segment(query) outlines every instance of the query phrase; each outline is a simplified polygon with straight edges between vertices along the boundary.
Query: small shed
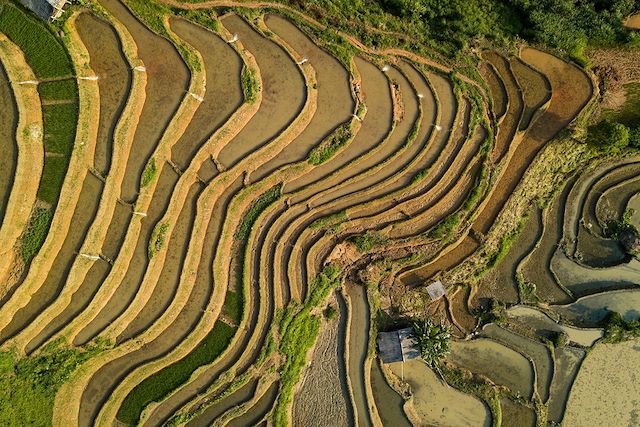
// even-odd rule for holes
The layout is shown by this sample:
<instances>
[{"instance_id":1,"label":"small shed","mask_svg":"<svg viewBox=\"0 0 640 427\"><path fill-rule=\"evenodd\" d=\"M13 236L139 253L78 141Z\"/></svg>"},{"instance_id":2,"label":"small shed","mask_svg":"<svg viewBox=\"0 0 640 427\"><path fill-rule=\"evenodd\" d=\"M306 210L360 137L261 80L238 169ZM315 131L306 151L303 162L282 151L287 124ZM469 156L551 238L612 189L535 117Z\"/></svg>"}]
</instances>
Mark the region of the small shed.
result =
<instances>
[{"instance_id":1,"label":"small shed","mask_svg":"<svg viewBox=\"0 0 640 427\"><path fill-rule=\"evenodd\" d=\"M409 327L389 332L382 332L378 333L378 346L380 353L380 357L383 363L390 363L406 361L419 357L420 354L417 343L413 337L413 329Z\"/></svg>"},{"instance_id":2,"label":"small shed","mask_svg":"<svg viewBox=\"0 0 640 427\"><path fill-rule=\"evenodd\" d=\"M58 18L63 12L63 8L67 1L68 0L20 0L22 4L31 10L42 19L46 21L50 20L54 20Z\"/></svg>"}]
</instances>

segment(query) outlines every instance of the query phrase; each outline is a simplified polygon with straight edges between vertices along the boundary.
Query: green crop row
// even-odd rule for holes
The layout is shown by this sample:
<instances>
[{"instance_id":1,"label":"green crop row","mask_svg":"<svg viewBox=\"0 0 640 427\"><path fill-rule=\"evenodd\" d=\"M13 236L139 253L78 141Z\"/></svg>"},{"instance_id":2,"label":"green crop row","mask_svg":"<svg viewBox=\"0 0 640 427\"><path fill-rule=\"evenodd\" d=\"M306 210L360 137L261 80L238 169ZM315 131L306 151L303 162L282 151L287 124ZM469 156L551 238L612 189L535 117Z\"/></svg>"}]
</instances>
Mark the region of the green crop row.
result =
<instances>
[{"instance_id":1,"label":"green crop row","mask_svg":"<svg viewBox=\"0 0 640 427\"><path fill-rule=\"evenodd\" d=\"M218 320L211 331L198 345L193 351L178 361L166 367L138 384L126 397L117 414L118 420L129 425L135 425L139 422L142 411L150 402L159 401L167 396L174 390L187 381L195 370L214 361L227 347L237 328Z\"/></svg>"},{"instance_id":2,"label":"green crop row","mask_svg":"<svg viewBox=\"0 0 640 427\"><path fill-rule=\"evenodd\" d=\"M6 2L0 2L0 32L4 33L15 43L19 46L24 53L27 61L39 79L58 77L68 77L73 76L74 72L68 55L61 43L43 22L20 8Z\"/></svg>"},{"instance_id":3,"label":"green crop row","mask_svg":"<svg viewBox=\"0 0 640 427\"><path fill-rule=\"evenodd\" d=\"M58 80L43 82L39 84L38 89L40 96L42 100L50 100L59 101L66 100L75 101L78 95L76 81L72 79L65 80Z\"/></svg>"}]
</instances>

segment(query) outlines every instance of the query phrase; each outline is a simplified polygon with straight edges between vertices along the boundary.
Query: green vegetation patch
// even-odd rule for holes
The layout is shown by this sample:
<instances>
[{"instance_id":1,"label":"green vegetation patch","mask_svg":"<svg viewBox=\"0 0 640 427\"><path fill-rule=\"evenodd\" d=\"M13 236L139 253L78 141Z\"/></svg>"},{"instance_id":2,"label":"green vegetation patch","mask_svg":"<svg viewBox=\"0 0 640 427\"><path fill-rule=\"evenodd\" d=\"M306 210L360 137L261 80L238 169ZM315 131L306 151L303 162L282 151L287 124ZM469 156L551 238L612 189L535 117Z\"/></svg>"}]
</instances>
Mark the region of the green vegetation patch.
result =
<instances>
[{"instance_id":1,"label":"green vegetation patch","mask_svg":"<svg viewBox=\"0 0 640 427\"><path fill-rule=\"evenodd\" d=\"M242 318L243 313L244 301L243 295L240 293L232 291L228 291L226 295L223 307L223 310L227 317L236 324L239 324Z\"/></svg>"},{"instance_id":2,"label":"green vegetation patch","mask_svg":"<svg viewBox=\"0 0 640 427\"><path fill-rule=\"evenodd\" d=\"M287 415L292 400L294 388L306 363L306 354L315 343L320 329L321 317L317 314L311 314L312 310L318 307L325 301L331 290L339 287L342 283L341 271L336 266L328 266L316 277L311 286L311 292L307 300L302 307L292 304L287 309L283 315L280 324L281 340L279 346L280 353L287 358L281 370L281 388L274 408L274 425L283 426L287 425Z\"/></svg>"},{"instance_id":3,"label":"green vegetation patch","mask_svg":"<svg viewBox=\"0 0 640 427\"><path fill-rule=\"evenodd\" d=\"M371 231L367 231L366 233L360 235L354 236L351 240L354 244L359 252L364 253L368 252L372 250L374 246L384 243L388 239L376 233Z\"/></svg>"},{"instance_id":4,"label":"green vegetation patch","mask_svg":"<svg viewBox=\"0 0 640 427\"><path fill-rule=\"evenodd\" d=\"M200 367L211 363L226 349L237 329L223 322L218 320L211 331L198 345L193 351L183 358L149 377L136 386L126 397L117 414L117 420L130 425L137 425L143 410L149 403L159 401L166 397L174 390L187 381L195 370Z\"/></svg>"},{"instance_id":5,"label":"green vegetation patch","mask_svg":"<svg viewBox=\"0 0 640 427\"><path fill-rule=\"evenodd\" d=\"M150 184L155 177L157 173L157 168L155 158L152 157L147 164L144 169L141 181L141 187L144 187Z\"/></svg>"},{"instance_id":6,"label":"green vegetation patch","mask_svg":"<svg viewBox=\"0 0 640 427\"><path fill-rule=\"evenodd\" d=\"M615 121L622 123L627 126L632 127L640 122L640 83L629 83L624 86L626 100L622 107L616 110L607 110L603 112L603 117Z\"/></svg>"},{"instance_id":7,"label":"green vegetation patch","mask_svg":"<svg viewBox=\"0 0 640 427\"><path fill-rule=\"evenodd\" d=\"M46 238L52 219L52 213L50 209L44 208L35 208L25 231L21 239L21 255L25 264L28 264L38 251Z\"/></svg>"},{"instance_id":8,"label":"green vegetation patch","mask_svg":"<svg viewBox=\"0 0 640 427\"><path fill-rule=\"evenodd\" d=\"M351 122L346 122L341 125L335 130L317 146L311 151L308 157L308 160L312 165L317 166L332 158L336 153L339 150L347 144L353 137L353 133L351 127Z\"/></svg>"},{"instance_id":9,"label":"green vegetation patch","mask_svg":"<svg viewBox=\"0 0 640 427\"><path fill-rule=\"evenodd\" d=\"M0 32L4 33L15 43L19 46L24 53L27 61L38 78L66 77L74 74L70 59L61 43L43 22L20 8L4 2L0 6Z\"/></svg>"},{"instance_id":10,"label":"green vegetation patch","mask_svg":"<svg viewBox=\"0 0 640 427\"><path fill-rule=\"evenodd\" d=\"M257 100L258 95L261 90L261 86L259 81L255 70L244 66L242 70L241 76L242 86L245 102L250 104L254 104Z\"/></svg>"},{"instance_id":11,"label":"green vegetation patch","mask_svg":"<svg viewBox=\"0 0 640 427\"><path fill-rule=\"evenodd\" d=\"M107 346L107 342L100 342L95 345L90 345L83 349L63 346L61 341L56 341L47 345L35 355L18 359L14 352L0 352L0 425L7 426L52 426L53 409L55 396L60 387L80 365L104 350Z\"/></svg>"},{"instance_id":12,"label":"green vegetation patch","mask_svg":"<svg viewBox=\"0 0 640 427\"><path fill-rule=\"evenodd\" d=\"M428 235L430 238L437 239L441 239L450 235L458 224L459 224L461 219L459 213L455 213L448 216L442 220L437 224L429 230Z\"/></svg>"},{"instance_id":13,"label":"green vegetation patch","mask_svg":"<svg viewBox=\"0 0 640 427\"><path fill-rule=\"evenodd\" d=\"M150 259L154 257L154 255L164 247L166 243L166 234L169 229L169 224L163 223L155 226L150 239L148 250L148 255Z\"/></svg>"},{"instance_id":14,"label":"green vegetation patch","mask_svg":"<svg viewBox=\"0 0 640 427\"><path fill-rule=\"evenodd\" d=\"M238 241L246 241L248 238L252 228L255 222L261 213L263 211L280 197L281 193L282 185L278 184L267 191L258 197L248 210L238 228L235 236Z\"/></svg>"},{"instance_id":15,"label":"green vegetation patch","mask_svg":"<svg viewBox=\"0 0 640 427\"><path fill-rule=\"evenodd\" d=\"M63 100L69 100L73 101L77 100L78 93L76 81L71 79L59 80L43 82L38 85L38 89L40 96L43 101L50 100L58 101Z\"/></svg>"},{"instance_id":16,"label":"green vegetation patch","mask_svg":"<svg viewBox=\"0 0 640 427\"><path fill-rule=\"evenodd\" d=\"M48 156L45 158L43 174L38 191L37 195L39 199L53 205L57 203L67 170L69 159L63 156Z\"/></svg>"},{"instance_id":17,"label":"green vegetation patch","mask_svg":"<svg viewBox=\"0 0 640 427\"><path fill-rule=\"evenodd\" d=\"M619 313L611 311L605 320L603 341L609 343L617 343L640 337L640 320L634 320L626 321Z\"/></svg>"},{"instance_id":18,"label":"green vegetation patch","mask_svg":"<svg viewBox=\"0 0 640 427\"><path fill-rule=\"evenodd\" d=\"M76 125L78 117L77 103L71 103L69 104L55 104L43 106L43 120L45 133L44 138L44 144L46 152L62 154L66 156L70 156L74 145L76 129Z\"/></svg>"}]
</instances>

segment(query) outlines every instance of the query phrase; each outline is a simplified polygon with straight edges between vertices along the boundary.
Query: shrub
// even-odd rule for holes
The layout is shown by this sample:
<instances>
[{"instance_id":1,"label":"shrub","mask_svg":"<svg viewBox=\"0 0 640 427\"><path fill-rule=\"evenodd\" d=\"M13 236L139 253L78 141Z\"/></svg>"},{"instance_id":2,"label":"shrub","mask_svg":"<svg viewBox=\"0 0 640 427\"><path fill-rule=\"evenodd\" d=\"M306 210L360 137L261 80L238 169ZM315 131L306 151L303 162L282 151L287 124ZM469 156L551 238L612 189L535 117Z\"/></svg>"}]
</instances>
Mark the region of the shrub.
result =
<instances>
[{"instance_id":1,"label":"shrub","mask_svg":"<svg viewBox=\"0 0 640 427\"><path fill-rule=\"evenodd\" d=\"M382 236L370 231L369 231L364 234L355 236L351 239L359 252L364 253L371 251L375 245L382 244L385 240Z\"/></svg>"},{"instance_id":2,"label":"shrub","mask_svg":"<svg viewBox=\"0 0 640 427\"><path fill-rule=\"evenodd\" d=\"M560 348L566 346L569 340L568 336L565 332L561 331L552 331L551 335L550 336L550 340L554 347L556 348Z\"/></svg>"},{"instance_id":3,"label":"shrub","mask_svg":"<svg viewBox=\"0 0 640 427\"><path fill-rule=\"evenodd\" d=\"M415 321L412 323L413 331L413 336L419 347L422 359L432 368L438 368L442 359L450 352L450 345L451 333L449 327L441 324L437 325L430 319L426 319L423 321Z\"/></svg>"},{"instance_id":4,"label":"shrub","mask_svg":"<svg viewBox=\"0 0 640 427\"><path fill-rule=\"evenodd\" d=\"M629 146L635 149L640 149L640 125L638 125L630 130L629 139Z\"/></svg>"},{"instance_id":5,"label":"shrub","mask_svg":"<svg viewBox=\"0 0 640 427\"><path fill-rule=\"evenodd\" d=\"M588 127L586 142L591 146L607 154L616 154L629 145L630 135L629 128L622 124L605 119L599 123Z\"/></svg>"},{"instance_id":6,"label":"shrub","mask_svg":"<svg viewBox=\"0 0 640 427\"><path fill-rule=\"evenodd\" d=\"M626 321L622 316L622 315L616 312L610 311L604 322L604 342L615 343L626 341L635 338L640 337L640 321L636 320Z\"/></svg>"},{"instance_id":7,"label":"shrub","mask_svg":"<svg viewBox=\"0 0 640 427\"><path fill-rule=\"evenodd\" d=\"M267 191L258 197L245 214L243 219L238 228L235 236L237 240L244 241L248 238L252 228L259 215L270 205L276 201L280 197L282 185L278 184Z\"/></svg>"}]
</instances>

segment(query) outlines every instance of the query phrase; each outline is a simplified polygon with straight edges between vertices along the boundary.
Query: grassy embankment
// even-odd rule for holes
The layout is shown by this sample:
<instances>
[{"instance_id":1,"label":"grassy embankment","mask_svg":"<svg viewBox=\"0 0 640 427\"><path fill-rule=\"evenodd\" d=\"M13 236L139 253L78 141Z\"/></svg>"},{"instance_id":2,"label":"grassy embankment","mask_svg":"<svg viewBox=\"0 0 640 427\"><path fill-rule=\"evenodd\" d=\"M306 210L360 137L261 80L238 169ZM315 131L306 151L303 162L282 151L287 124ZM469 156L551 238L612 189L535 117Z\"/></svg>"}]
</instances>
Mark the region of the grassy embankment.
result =
<instances>
[{"instance_id":1,"label":"grassy embankment","mask_svg":"<svg viewBox=\"0 0 640 427\"><path fill-rule=\"evenodd\" d=\"M78 91L76 81L72 80L74 72L69 56L63 44L45 24L21 8L10 4L0 4L0 31L20 47L39 81L51 80L39 84L39 92L43 105L45 162L43 174L38 191L38 198L42 207L34 209L27 229L22 238L22 247L21 254L23 260L27 265L40 249L48 232L68 166L74 143L78 113ZM68 103L44 105L47 101L68 101Z\"/></svg>"},{"instance_id":2,"label":"grassy embankment","mask_svg":"<svg viewBox=\"0 0 640 427\"><path fill-rule=\"evenodd\" d=\"M327 266L316 278L311 286L310 295L302 306L291 304L283 314L279 323L281 339L279 345L278 350L286 359L280 371L280 377L281 386L274 410L274 424L280 426L287 426L293 395L294 387L298 382L303 369L307 362L306 355L315 343L320 329L322 312L312 312L322 305L331 291L342 284L342 277L341 272L336 266Z\"/></svg>"},{"instance_id":3,"label":"grassy embankment","mask_svg":"<svg viewBox=\"0 0 640 427\"><path fill-rule=\"evenodd\" d=\"M84 349L68 348L59 340L46 345L37 355L17 359L14 352L0 352L0 425L9 426L51 426L54 398L59 388L80 365L106 348L109 343L103 342L89 346Z\"/></svg>"}]
</instances>

